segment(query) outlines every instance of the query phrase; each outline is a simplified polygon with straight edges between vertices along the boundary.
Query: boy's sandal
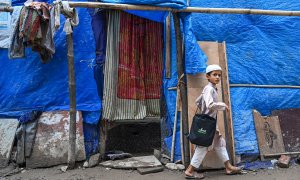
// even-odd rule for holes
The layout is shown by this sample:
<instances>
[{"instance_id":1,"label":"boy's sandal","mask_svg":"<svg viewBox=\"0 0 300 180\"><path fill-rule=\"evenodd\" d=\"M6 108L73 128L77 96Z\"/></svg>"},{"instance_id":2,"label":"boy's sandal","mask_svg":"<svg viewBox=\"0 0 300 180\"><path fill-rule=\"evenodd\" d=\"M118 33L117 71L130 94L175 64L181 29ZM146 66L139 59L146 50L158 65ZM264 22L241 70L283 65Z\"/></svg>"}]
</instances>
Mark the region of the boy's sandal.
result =
<instances>
[{"instance_id":1,"label":"boy's sandal","mask_svg":"<svg viewBox=\"0 0 300 180\"><path fill-rule=\"evenodd\" d=\"M192 176L188 175L185 174L185 179L203 179L206 177L202 174L196 173L194 172Z\"/></svg>"},{"instance_id":2,"label":"boy's sandal","mask_svg":"<svg viewBox=\"0 0 300 180\"><path fill-rule=\"evenodd\" d=\"M243 171L244 167L238 167L238 168L229 172L224 173L227 175L231 175L242 174L242 169Z\"/></svg>"}]
</instances>

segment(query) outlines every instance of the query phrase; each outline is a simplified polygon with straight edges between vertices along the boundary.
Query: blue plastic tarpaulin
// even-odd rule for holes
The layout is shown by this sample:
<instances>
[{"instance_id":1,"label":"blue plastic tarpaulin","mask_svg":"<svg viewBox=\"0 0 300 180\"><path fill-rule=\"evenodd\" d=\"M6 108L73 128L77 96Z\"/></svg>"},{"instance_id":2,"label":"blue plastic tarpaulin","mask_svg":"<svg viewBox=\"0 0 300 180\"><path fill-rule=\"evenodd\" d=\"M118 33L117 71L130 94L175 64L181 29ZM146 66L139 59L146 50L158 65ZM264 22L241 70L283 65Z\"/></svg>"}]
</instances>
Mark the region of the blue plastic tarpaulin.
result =
<instances>
[{"instance_id":1,"label":"blue plastic tarpaulin","mask_svg":"<svg viewBox=\"0 0 300 180\"><path fill-rule=\"evenodd\" d=\"M300 31L300 17L267 16L261 15L240 15L218 14L192 14L192 24L197 40L206 41L226 41L229 75L230 84L251 84L274 85L300 85L300 41L299 37ZM269 115L273 109L300 108L300 89L276 88L267 88L231 87L231 96L236 154L258 153L258 146L252 112L252 109L256 109L264 115ZM224 8L242 8L261 9L284 10L300 10L300 1L296 0L287 1L283 0L265 1L262 4L260 0L246 1L227 1L217 0L213 1L205 0L198 1L192 0L190 6Z\"/></svg>"},{"instance_id":2,"label":"blue plastic tarpaulin","mask_svg":"<svg viewBox=\"0 0 300 180\"><path fill-rule=\"evenodd\" d=\"M114 3L129 4L146 5L150 5L164 7L169 7L181 9L186 7L186 0L100 0L103 2Z\"/></svg>"},{"instance_id":3,"label":"blue plastic tarpaulin","mask_svg":"<svg viewBox=\"0 0 300 180\"><path fill-rule=\"evenodd\" d=\"M63 26L56 32L55 37L56 52L50 62L46 64L42 64L39 56L36 52L32 52L30 48L26 48L26 58L20 59L8 60L8 49L0 49L0 114L4 115L19 116L26 112L33 110L51 111L56 110L69 110L69 99L67 55L66 34L62 31ZM99 112L101 108L101 102L98 95L93 74L93 70L95 55L95 44L90 22L90 16L85 8L78 9L80 22L78 26L74 30L74 47L76 83L76 98L77 110L86 111L95 111ZM12 1L12 5L25 3L23 1ZM62 15L61 25L65 23ZM83 31L86 36L81 36Z\"/></svg>"}]
</instances>

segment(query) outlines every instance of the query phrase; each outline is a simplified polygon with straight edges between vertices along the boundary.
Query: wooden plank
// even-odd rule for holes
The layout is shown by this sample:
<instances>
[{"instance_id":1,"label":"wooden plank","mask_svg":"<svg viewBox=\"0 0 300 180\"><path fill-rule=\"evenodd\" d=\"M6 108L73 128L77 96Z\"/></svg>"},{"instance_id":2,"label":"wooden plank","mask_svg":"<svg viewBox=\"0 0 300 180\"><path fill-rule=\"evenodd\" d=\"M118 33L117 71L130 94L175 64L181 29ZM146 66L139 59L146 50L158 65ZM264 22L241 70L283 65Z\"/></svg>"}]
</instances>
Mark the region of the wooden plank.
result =
<instances>
[{"instance_id":1,"label":"wooden plank","mask_svg":"<svg viewBox=\"0 0 300 180\"><path fill-rule=\"evenodd\" d=\"M189 125L191 125L192 121L192 119L196 111L197 107L195 103L196 98L200 95L203 89L207 84L208 82L206 78L205 73L198 73L200 74L192 75L187 75L188 97L189 119ZM208 58L208 60L207 64L219 64L218 46L218 42L198 42L199 45ZM224 163L218 158L217 159L217 154L213 151L207 153L207 155L202 164L203 169L217 169L222 168L224 167ZM224 120L224 112L220 111L218 113L218 126L222 135L225 137ZM194 145L191 144L190 147L191 156L194 152ZM222 101L222 93L219 92L219 96L217 100ZM219 84L218 83L217 88L221 90L223 85Z\"/></svg>"},{"instance_id":2,"label":"wooden plank","mask_svg":"<svg viewBox=\"0 0 300 180\"><path fill-rule=\"evenodd\" d=\"M290 152L300 152L300 108L296 108L294 109L290 109L278 110L272 111L272 115L275 115L279 117L279 123L280 125L283 138L284 145L285 147L285 151Z\"/></svg>"},{"instance_id":3,"label":"wooden plank","mask_svg":"<svg viewBox=\"0 0 300 180\"><path fill-rule=\"evenodd\" d=\"M300 152L283 152L285 153L281 153L269 154L265 154L264 157L278 156L283 155L300 155Z\"/></svg>"},{"instance_id":4,"label":"wooden plank","mask_svg":"<svg viewBox=\"0 0 300 180\"><path fill-rule=\"evenodd\" d=\"M165 45L166 51L165 49L166 56L166 60L165 64L166 70L166 77L168 80L171 76L171 37L170 20L170 12L166 19L166 41Z\"/></svg>"},{"instance_id":5,"label":"wooden plank","mask_svg":"<svg viewBox=\"0 0 300 180\"><path fill-rule=\"evenodd\" d=\"M222 70L222 85L223 99L224 103L228 105L229 109L229 111L226 111L225 114L225 126L227 134L227 141L226 141L228 146L230 159L231 159L231 163L236 164L235 155L234 135L233 131L232 114L231 108L230 91L229 83L228 70L228 65L226 51L226 46L225 42L218 44L219 56L219 65L221 66Z\"/></svg>"},{"instance_id":6,"label":"wooden plank","mask_svg":"<svg viewBox=\"0 0 300 180\"><path fill-rule=\"evenodd\" d=\"M182 132L181 130L182 142L184 150L184 152L183 150L184 155L182 159L183 164L187 167L190 163L190 155L189 150L190 152L190 146L188 138L189 129L188 122L188 105L187 88L185 80L185 78L183 78L182 82L179 83L180 93L182 109L181 113L182 123ZM179 82L184 73L185 67L185 62L183 56L182 45L182 39L181 35L180 26L179 14L177 13L173 13L173 18L175 30L176 38L176 56L177 62L176 60L178 78Z\"/></svg>"},{"instance_id":7,"label":"wooden plank","mask_svg":"<svg viewBox=\"0 0 300 180\"><path fill-rule=\"evenodd\" d=\"M279 121L278 116L262 117L260 113L256 110L253 110L253 114L255 125L256 131L259 147L261 159L264 160L264 156L267 154L284 153L285 151Z\"/></svg>"}]
</instances>

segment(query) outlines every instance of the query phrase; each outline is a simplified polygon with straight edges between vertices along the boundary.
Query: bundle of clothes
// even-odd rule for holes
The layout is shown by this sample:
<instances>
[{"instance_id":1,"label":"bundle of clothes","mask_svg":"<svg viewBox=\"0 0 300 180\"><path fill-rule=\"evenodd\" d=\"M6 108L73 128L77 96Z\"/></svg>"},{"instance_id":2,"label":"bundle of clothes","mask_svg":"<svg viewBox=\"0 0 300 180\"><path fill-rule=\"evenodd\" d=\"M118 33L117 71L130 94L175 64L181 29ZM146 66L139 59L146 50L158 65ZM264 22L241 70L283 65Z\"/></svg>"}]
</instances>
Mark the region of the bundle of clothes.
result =
<instances>
[{"instance_id":1,"label":"bundle of clothes","mask_svg":"<svg viewBox=\"0 0 300 180\"><path fill-rule=\"evenodd\" d=\"M42 2L32 2L20 8L19 17L16 22L11 39L11 42L9 50L9 58L25 58L25 47L31 46L33 51L39 52L42 62L44 63L48 62L52 57L55 52L54 38L55 26L55 12L54 7L46 3Z\"/></svg>"}]
</instances>

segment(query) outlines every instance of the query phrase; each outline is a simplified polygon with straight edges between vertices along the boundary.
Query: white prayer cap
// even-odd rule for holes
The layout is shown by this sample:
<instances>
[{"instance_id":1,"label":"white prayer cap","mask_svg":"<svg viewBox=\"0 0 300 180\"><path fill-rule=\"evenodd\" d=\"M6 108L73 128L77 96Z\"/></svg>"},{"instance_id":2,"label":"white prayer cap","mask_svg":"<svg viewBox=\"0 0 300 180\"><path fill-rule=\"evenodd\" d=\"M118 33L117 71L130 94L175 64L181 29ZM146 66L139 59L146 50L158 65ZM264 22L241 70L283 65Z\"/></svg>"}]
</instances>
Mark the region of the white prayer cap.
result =
<instances>
[{"instance_id":1,"label":"white prayer cap","mask_svg":"<svg viewBox=\"0 0 300 180\"><path fill-rule=\"evenodd\" d=\"M218 70L222 71L221 67L218 65L215 64L207 66L206 70L206 74L207 73L217 70Z\"/></svg>"}]
</instances>

